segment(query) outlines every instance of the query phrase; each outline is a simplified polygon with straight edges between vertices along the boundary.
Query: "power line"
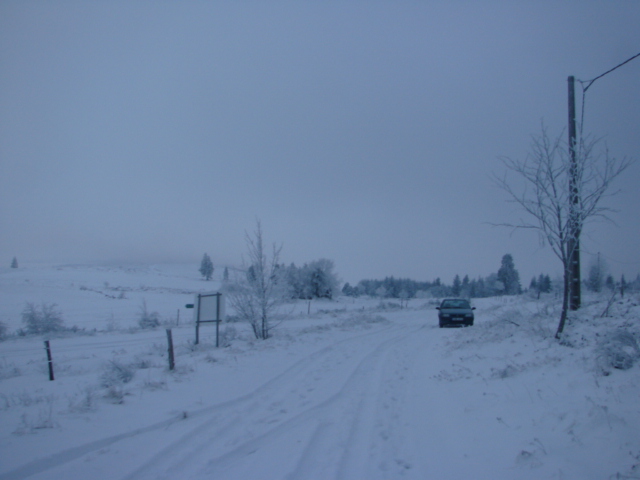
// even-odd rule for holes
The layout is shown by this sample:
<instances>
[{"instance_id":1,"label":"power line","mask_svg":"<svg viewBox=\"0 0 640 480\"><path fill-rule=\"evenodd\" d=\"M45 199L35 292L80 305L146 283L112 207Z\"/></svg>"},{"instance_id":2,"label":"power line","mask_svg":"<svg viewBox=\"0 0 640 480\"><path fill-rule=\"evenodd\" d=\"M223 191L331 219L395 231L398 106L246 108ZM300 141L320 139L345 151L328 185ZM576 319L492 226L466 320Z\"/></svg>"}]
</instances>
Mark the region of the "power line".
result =
<instances>
[{"instance_id":1,"label":"power line","mask_svg":"<svg viewBox=\"0 0 640 480\"><path fill-rule=\"evenodd\" d=\"M585 81L576 79L581 84L582 90L582 105L581 112L580 133L581 139L583 134L584 116L585 109L586 93L587 91L594 82L599 79L619 68L633 60L638 57L640 57L640 52L619 64L618 65L590 80ZM585 83L587 86L585 87Z\"/></svg>"},{"instance_id":2,"label":"power line","mask_svg":"<svg viewBox=\"0 0 640 480\"><path fill-rule=\"evenodd\" d=\"M588 85L582 89L585 93L591 85L597 80L619 68L629 62L638 57L640 57L640 53L638 53L618 65L589 81L584 81L578 80L581 84L588 83Z\"/></svg>"}]
</instances>

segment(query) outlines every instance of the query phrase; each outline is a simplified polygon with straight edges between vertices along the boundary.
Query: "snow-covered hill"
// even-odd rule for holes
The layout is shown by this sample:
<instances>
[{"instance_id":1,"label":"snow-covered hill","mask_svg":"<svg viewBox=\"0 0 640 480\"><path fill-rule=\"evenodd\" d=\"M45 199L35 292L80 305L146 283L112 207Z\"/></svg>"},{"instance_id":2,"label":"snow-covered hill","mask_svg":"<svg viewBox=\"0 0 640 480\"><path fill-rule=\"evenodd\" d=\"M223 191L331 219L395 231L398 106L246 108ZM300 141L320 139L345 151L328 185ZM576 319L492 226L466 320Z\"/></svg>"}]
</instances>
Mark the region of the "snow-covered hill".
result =
<instances>
[{"instance_id":1,"label":"snow-covered hill","mask_svg":"<svg viewBox=\"0 0 640 480\"><path fill-rule=\"evenodd\" d=\"M56 380L49 381L42 336L11 337L0 343L0 479L149 479L154 478L231 479L425 479L587 479L636 478L640 476L640 367L636 364L640 322L640 300L635 293L615 302L603 318L604 301L588 298L585 307L572 319L561 343L552 338L558 315L556 300L506 297L476 301L476 326L463 329L439 329L433 302L412 299L407 309L371 298L293 304L269 341L255 341L247 324L223 324L223 348L214 348L213 327L203 327L200 345L195 346L191 312L183 308L197 292L215 290L220 281L202 282L195 266L161 266L146 267L36 266L0 271L0 317L12 333L21 327L20 315L26 302L57 304L68 327L76 325L80 330L50 337ZM143 331L136 326L142 302L160 315L164 328ZM166 328L172 328L176 354L176 369L168 371Z\"/></svg>"}]
</instances>

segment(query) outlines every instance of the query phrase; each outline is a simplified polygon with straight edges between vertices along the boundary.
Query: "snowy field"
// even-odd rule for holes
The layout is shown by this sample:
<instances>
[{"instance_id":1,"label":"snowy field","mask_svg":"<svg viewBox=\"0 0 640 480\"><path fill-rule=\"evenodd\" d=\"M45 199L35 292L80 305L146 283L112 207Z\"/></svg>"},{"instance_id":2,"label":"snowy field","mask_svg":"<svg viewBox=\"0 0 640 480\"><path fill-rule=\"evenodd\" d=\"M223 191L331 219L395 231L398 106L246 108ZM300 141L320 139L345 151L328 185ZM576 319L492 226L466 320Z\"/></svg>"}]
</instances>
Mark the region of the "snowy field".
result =
<instances>
[{"instance_id":1,"label":"snowy field","mask_svg":"<svg viewBox=\"0 0 640 480\"><path fill-rule=\"evenodd\" d=\"M438 329L435 303L412 299L404 310L394 301L343 298L335 301L301 302L284 307L287 314L268 341L255 341L247 324L228 322L222 325L222 348L215 348L214 326L202 326L200 345L194 345L193 311L184 309L195 293L215 290L219 285L219 268L210 283L199 279L196 265L104 267L27 265L18 269L0 269L0 319L12 334L22 327L21 314L27 302L57 304L67 326L77 330L50 336L56 381L49 381L42 336L11 336L0 343L0 480L33 479L288 479L621 479L640 478L640 367L636 364L640 334L640 297L630 293L612 305L604 318L605 298L585 298L585 307L570 321L562 342L552 339L559 315L557 299L510 297L476 300L476 326L462 329ZM155 330L139 330L137 320L144 301L151 312L157 312L163 325ZM173 330L176 369L168 370L166 327Z\"/></svg>"}]
</instances>

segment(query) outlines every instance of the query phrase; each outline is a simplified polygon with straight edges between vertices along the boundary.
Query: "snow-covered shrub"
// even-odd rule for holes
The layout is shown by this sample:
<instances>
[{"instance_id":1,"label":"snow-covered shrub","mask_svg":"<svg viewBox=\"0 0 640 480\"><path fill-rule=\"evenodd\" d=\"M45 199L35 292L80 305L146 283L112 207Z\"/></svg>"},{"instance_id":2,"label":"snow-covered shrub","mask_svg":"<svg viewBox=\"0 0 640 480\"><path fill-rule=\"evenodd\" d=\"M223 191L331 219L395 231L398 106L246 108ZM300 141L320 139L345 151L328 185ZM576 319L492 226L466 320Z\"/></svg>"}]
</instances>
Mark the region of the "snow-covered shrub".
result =
<instances>
[{"instance_id":1,"label":"snow-covered shrub","mask_svg":"<svg viewBox=\"0 0 640 480\"><path fill-rule=\"evenodd\" d=\"M134 377L135 371L130 365L124 365L116 360L112 360L105 365L104 370L100 378L100 386L106 389L104 397L114 403L121 404L124 400L125 393L123 385L131 381Z\"/></svg>"},{"instance_id":2,"label":"snow-covered shrub","mask_svg":"<svg viewBox=\"0 0 640 480\"><path fill-rule=\"evenodd\" d=\"M149 312L147 308L146 300L143 300L143 303L140 309L138 320L139 326L144 329L155 328L160 325L160 321L158 312Z\"/></svg>"},{"instance_id":3,"label":"snow-covered shrub","mask_svg":"<svg viewBox=\"0 0 640 480\"><path fill-rule=\"evenodd\" d=\"M13 433L17 435L22 435L27 433L31 433L37 430L42 429L54 428L57 425L53 418L53 408L56 398L54 395L48 395L44 397L44 403L40 406L36 417L29 416L26 412L22 414L20 423L14 431Z\"/></svg>"},{"instance_id":4,"label":"snow-covered shrub","mask_svg":"<svg viewBox=\"0 0 640 480\"><path fill-rule=\"evenodd\" d=\"M104 398L111 402L115 404L120 404L124 403L125 392L123 388L119 386L111 386L105 391Z\"/></svg>"},{"instance_id":5,"label":"snow-covered shrub","mask_svg":"<svg viewBox=\"0 0 640 480\"><path fill-rule=\"evenodd\" d=\"M100 378L102 387L107 388L114 386L119 386L128 383L133 379L135 372L131 366L122 364L116 360L110 360L105 366L102 374Z\"/></svg>"},{"instance_id":6,"label":"snow-covered shrub","mask_svg":"<svg viewBox=\"0 0 640 480\"><path fill-rule=\"evenodd\" d=\"M57 304L43 302L39 308L34 303L28 302L25 307L22 313L22 320L26 327L26 334L39 334L64 330L63 323L62 314L57 308Z\"/></svg>"},{"instance_id":7,"label":"snow-covered shrub","mask_svg":"<svg viewBox=\"0 0 640 480\"><path fill-rule=\"evenodd\" d=\"M398 310L402 308L400 304L401 303L386 301L388 302L380 301L376 308L378 310L384 311L389 310Z\"/></svg>"},{"instance_id":8,"label":"snow-covered shrub","mask_svg":"<svg viewBox=\"0 0 640 480\"><path fill-rule=\"evenodd\" d=\"M138 355L130 366L131 369L147 369L157 367L157 364L148 358L144 358L143 356L139 355Z\"/></svg>"},{"instance_id":9,"label":"snow-covered shrub","mask_svg":"<svg viewBox=\"0 0 640 480\"><path fill-rule=\"evenodd\" d=\"M219 343L220 347L227 347L231 345L232 341L236 339L238 335L237 329L234 326L228 325L224 327L226 328L220 330Z\"/></svg>"},{"instance_id":10,"label":"snow-covered shrub","mask_svg":"<svg viewBox=\"0 0 640 480\"><path fill-rule=\"evenodd\" d=\"M209 363L215 363L219 361L210 353L208 353L204 358L205 361Z\"/></svg>"},{"instance_id":11,"label":"snow-covered shrub","mask_svg":"<svg viewBox=\"0 0 640 480\"><path fill-rule=\"evenodd\" d=\"M638 358L640 358L640 348L637 341L633 335L624 329L610 333L601 341L596 350L596 366L599 373L606 376L610 374L613 369L625 370L630 369Z\"/></svg>"},{"instance_id":12,"label":"snow-covered shrub","mask_svg":"<svg viewBox=\"0 0 640 480\"><path fill-rule=\"evenodd\" d=\"M143 384L143 388L150 391L164 390L168 389L166 381L162 380L156 380L146 379Z\"/></svg>"},{"instance_id":13,"label":"snow-covered shrub","mask_svg":"<svg viewBox=\"0 0 640 480\"><path fill-rule=\"evenodd\" d=\"M68 404L69 402L68 411L71 413L85 413L97 410L96 409L96 392L94 387L87 386L77 394L74 395L68 398Z\"/></svg>"}]
</instances>

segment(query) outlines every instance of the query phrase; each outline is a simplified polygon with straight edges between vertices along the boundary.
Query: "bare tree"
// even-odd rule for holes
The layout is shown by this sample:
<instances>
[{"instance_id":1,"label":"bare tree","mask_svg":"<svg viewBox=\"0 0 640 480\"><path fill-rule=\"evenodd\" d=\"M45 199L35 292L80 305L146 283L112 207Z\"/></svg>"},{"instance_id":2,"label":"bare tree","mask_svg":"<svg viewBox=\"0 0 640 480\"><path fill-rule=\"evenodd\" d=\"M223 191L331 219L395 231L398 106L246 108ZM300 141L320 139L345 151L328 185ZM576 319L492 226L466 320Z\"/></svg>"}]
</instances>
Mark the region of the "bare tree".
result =
<instances>
[{"instance_id":1,"label":"bare tree","mask_svg":"<svg viewBox=\"0 0 640 480\"><path fill-rule=\"evenodd\" d=\"M270 260L266 255L261 224L258 220L253 235L246 234L247 254L248 265L244 264L241 272L236 276L235 281L228 284L225 288L230 304L240 318L249 322L257 339L269 339L273 316L284 300L284 293L286 289L286 281L280 273L279 262L281 248L274 244Z\"/></svg>"},{"instance_id":2,"label":"bare tree","mask_svg":"<svg viewBox=\"0 0 640 480\"><path fill-rule=\"evenodd\" d=\"M527 215L527 219L521 219L515 223L505 223L499 225L522 229L538 230L542 243L548 243L563 265L564 281L562 311L556 334L558 339L563 331L568 311L571 248L575 244L572 232L581 232L586 222L592 219L608 219L607 214L613 210L600 204L602 199L618 192L609 192L613 180L631 164L630 160L619 161L610 157L606 149L601 153L596 152L599 141L590 137L579 142L575 165L571 165L568 149L561 136L551 139L544 125L540 135L534 136L530 150L525 160L501 159L508 170L502 177L494 177L497 184ZM508 171L515 173L524 183L520 189L507 176ZM574 183L570 185L570 178L574 174ZM576 204L571 205L575 200L576 191L578 196Z\"/></svg>"}]
</instances>

